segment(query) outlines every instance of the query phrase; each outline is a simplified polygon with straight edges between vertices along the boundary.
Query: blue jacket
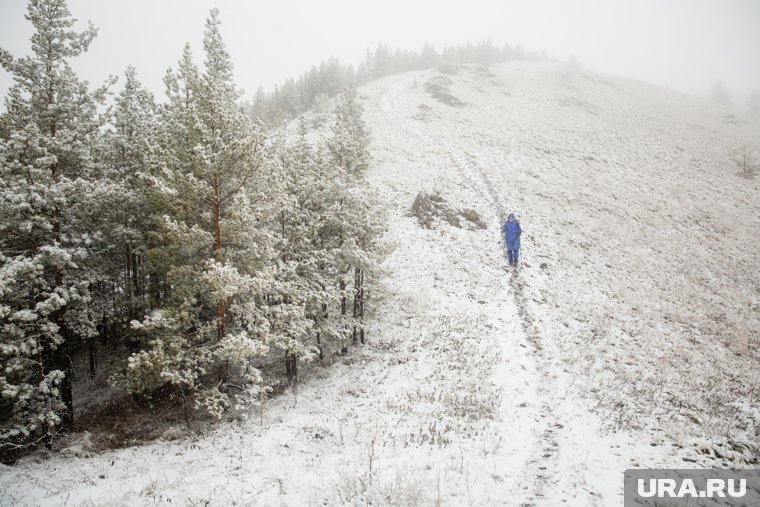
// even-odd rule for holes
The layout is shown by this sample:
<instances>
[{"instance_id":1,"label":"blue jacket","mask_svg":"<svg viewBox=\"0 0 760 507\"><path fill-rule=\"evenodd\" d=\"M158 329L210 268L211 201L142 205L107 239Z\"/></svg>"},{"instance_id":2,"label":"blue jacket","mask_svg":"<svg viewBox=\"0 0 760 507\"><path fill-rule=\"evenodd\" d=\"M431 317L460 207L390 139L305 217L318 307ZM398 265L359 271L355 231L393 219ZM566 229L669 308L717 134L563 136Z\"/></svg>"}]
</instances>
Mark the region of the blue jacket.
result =
<instances>
[{"instance_id":1,"label":"blue jacket","mask_svg":"<svg viewBox=\"0 0 760 507\"><path fill-rule=\"evenodd\" d=\"M520 250L520 236L522 232L520 224L515 221L510 222L508 219L502 226L502 230L504 234L506 246L507 250Z\"/></svg>"}]
</instances>

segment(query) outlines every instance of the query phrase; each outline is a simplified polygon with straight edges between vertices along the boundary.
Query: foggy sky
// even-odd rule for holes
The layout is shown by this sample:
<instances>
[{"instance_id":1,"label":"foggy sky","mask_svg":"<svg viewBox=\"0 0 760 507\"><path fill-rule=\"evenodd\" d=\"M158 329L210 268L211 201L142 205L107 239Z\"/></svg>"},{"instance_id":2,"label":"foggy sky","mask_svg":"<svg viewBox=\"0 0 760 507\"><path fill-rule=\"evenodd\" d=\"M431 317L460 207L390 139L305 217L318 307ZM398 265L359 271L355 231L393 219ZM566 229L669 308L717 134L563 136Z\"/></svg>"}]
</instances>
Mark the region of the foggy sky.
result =
<instances>
[{"instance_id":1,"label":"foggy sky","mask_svg":"<svg viewBox=\"0 0 760 507\"><path fill-rule=\"evenodd\" d=\"M391 47L419 50L426 40L437 47L490 39L496 43L521 44L526 50L543 51L563 60L573 55L588 69L642 80L699 95L706 95L717 79L736 97L760 86L760 0L475 0L455 2L436 0L388 0L368 2L361 0L282 0L275 2L228 0L69 0L68 6L83 28L90 19L100 30L88 53L72 64L82 78L98 85L110 74L121 76L129 63L137 66L138 76L160 101L163 97L163 76L168 66L175 66L185 42L191 42L198 64L202 61L201 37L210 7L221 9L222 33L235 65L236 82L250 98L260 84L268 91L288 77L297 77L312 66L334 55L344 63L358 64L367 49L383 42ZM0 0L0 46L18 57L28 53L31 24L23 18L27 0ZM0 69L0 96L4 97L13 80Z\"/></svg>"}]
</instances>

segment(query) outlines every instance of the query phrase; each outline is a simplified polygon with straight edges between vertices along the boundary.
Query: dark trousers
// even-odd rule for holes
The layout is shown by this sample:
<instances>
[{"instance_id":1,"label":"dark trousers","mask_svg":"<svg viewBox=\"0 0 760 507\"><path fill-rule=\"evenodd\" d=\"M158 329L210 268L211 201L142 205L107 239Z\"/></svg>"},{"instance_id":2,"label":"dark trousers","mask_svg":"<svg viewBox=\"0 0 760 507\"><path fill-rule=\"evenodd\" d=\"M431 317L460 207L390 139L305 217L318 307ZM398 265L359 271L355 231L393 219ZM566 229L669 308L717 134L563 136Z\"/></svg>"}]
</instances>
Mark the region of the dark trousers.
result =
<instances>
[{"instance_id":1,"label":"dark trousers","mask_svg":"<svg viewBox=\"0 0 760 507\"><path fill-rule=\"evenodd\" d=\"M518 259L519 250L508 250L508 258L511 265L513 263L517 265Z\"/></svg>"}]
</instances>

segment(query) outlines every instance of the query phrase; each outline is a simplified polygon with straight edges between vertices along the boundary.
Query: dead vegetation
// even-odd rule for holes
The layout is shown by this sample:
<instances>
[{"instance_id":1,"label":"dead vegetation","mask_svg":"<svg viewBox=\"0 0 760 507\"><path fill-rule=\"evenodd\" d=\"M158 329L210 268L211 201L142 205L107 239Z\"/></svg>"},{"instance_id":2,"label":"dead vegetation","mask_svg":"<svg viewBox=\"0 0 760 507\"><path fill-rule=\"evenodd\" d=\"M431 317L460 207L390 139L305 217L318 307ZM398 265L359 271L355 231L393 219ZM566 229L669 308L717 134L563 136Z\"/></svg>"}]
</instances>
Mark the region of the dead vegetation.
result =
<instances>
[{"instance_id":1,"label":"dead vegetation","mask_svg":"<svg viewBox=\"0 0 760 507\"><path fill-rule=\"evenodd\" d=\"M729 154L729 156L739 170L735 175L748 179L753 179L756 173L760 172L760 150L758 150L748 144L744 144L733 149Z\"/></svg>"},{"instance_id":2,"label":"dead vegetation","mask_svg":"<svg viewBox=\"0 0 760 507\"><path fill-rule=\"evenodd\" d=\"M460 210L452 207L446 202L440 194L428 194L421 191L416 197L414 202L410 210L410 215L416 217L421 227L432 229L437 220L441 220L457 228L464 228L472 230L479 229L485 229L486 225L482 220L479 214L473 209L464 209Z\"/></svg>"},{"instance_id":3,"label":"dead vegetation","mask_svg":"<svg viewBox=\"0 0 760 507\"><path fill-rule=\"evenodd\" d=\"M443 65L437 68L437 71L442 74L449 75L455 75L459 74L463 67L464 66L453 64L446 64L448 65Z\"/></svg>"},{"instance_id":4,"label":"dead vegetation","mask_svg":"<svg viewBox=\"0 0 760 507\"><path fill-rule=\"evenodd\" d=\"M425 90L434 98L440 102L453 107L463 107L467 104L450 93L449 86L454 82L446 76L435 76L427 81L425 84Z\"/></svg>"},{"instance_id":5,"label":"dead vegetation","mask_svg":"<svg viewBox=\"0 0 760 507\"><path fill-rule=\"evenodd\" d=\"M492 72L488 64L482 64L471 68L472 72L477 76L484 79L491 80L497 79L496 75ZM501 85L499 83L497 86Z\"/></svg>"},{"instance_id":6,"label":"dead vegetation","mask_svg":"<svg viewBox=\"0 0 760 507\"><path fill-rule=\"evenodd\" d=\"M412 117L415 119L424 122L422 123L427 123L430 121L432 108L428 105L423 103L418 106L417 113Z\"/></svg>"}]
</instances>

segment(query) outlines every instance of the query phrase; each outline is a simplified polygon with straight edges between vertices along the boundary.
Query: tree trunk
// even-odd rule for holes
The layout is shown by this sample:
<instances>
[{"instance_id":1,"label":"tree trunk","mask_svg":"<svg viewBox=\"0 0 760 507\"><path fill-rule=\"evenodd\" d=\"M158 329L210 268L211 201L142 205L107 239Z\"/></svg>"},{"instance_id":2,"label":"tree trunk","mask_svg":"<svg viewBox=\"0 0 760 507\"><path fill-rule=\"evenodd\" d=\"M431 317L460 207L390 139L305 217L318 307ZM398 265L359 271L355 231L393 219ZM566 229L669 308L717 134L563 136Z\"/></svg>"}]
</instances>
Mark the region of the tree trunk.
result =
<instances>
[{"instance_id":1,"label":"tree trunk","mask_svg":"<svg viewBox=\"0 0 760 507\"><path fill-rule=\"evenodd\" d=\"M125 254L124 275L123 280L126 297L126 309L127 313L126 320L127 324L125 333L125 337L128 350L133 353L138 351L138 344L131 327L130 322L136 319L135 304L135 294L132 281L134 270L134 258L129 245L125 245Z\"/></svg>"},{"instance_id":2,"label":"tree trunk","mask_svg":"<svg viewBox=\"0 0 760 507\"><path fill-rule=\"evenodd\" d=\"M364 330L363 324L364 310L364 274L363 269L360 273L359 303L359 315L358 315L360 323L360 341L363 345L365 343Z\"/></svg>"},{"instance_id":3,"label":"tree trunk","mask_svg":"<svg viewBox=\"0 0 760 507\"><path fill-rule=\"evenodd\" d=\"M214 253L216 262L221 263L223 258L222 253L221 214L221 204L217 202L213 205L214 221ZM217 307L217 338L219 342L224 337L225 329L225 318L226 302L223 298L219 300Z\"/></svg>"},{"instance_id":4,"label":"tree trunk","mask_svg":"<svg viewBox=\"0 0 760 507\"><path fill-rule=\"evenodd\" d=\"M323 350L321 344L320 332L316 332L316 339L317 347L319 351L319 359L322 360L324 359L323 352Z\"/></svg>"},{"instance_id":5,"label":"tree trunk","mask_svg":"<svg viewBox=\"0 0 760 507\"><path fill-rule=\"evenodd\" d=\"M58 370L63 372L64 376L59 387L61 400L65 405L65 412L61 416L61 424L64 428L69 426L73 423L74 419L73 397L71 380L73 373L70 357L67 353L69 347L68 334L62 327L63 341L54 351L51 346L46 346L46 358L43 367L43 376L54 370Z\"/></svg>"},{"instance_id":6,"label":"tree trunk","mask_svg":"<svg viewBox=\"0 0 760 507\"><path fill-rule=\"evenodd\" d=\"M94 336L88 340L89 348L89 369L91 378L95 378L96 374L96 340Z\"/></svg>"},{"instance_id":7,"label":"tree trunk","mask_svg":"<svg viewBox=\"0 0 760 507\"><path fill-rule=\"evenodd\" d=\"M54 370L64 371L64 377L60 386L61 399L66 406L66 411L61 418L62 426L66 427L73 423L73 399L71 383L71 376L72 372L65 351L70 345L67 327L65 320L65 305L54 312L53 319L59 329L63 342L53 349L52 337L48 339L49 343L45 346L48 352L48 368L45 369L44 374ZM60 210L55 210L52 233L55 244L60 244L61 235L60 216ZM54 266L53 273L53 288L63 287L63 274L59 266ZM57 166L52 167L53 178L57 181Z\"/></svg>"},{"instance_id":8,"label":"tree trunk","mask_svg":"<svg viewBox=\"0 0 760 507\"><path fill-rule=\"evenodd\" d=\"M363 316L364 278L363 270L356 266L355 271L354 301L353 314L355 324L353 330L353 343L355 344L360 341L363 345L364 341Z\"/></svg>"},{"instance_id":9,"label":"tree trunk","mask_svg":"<svg viewBox=\"0 0 760 507\"><path fill-rule=\"evenodd\" d=\"M65 375L61 383L60 391L62 400L66 407L66 412L64 417L62 417L62 426L69 427L74 421L73 393L72 390L72 379L74 374L70 357L67 352L69 348L68 341L69 336L65 336L64 343L55 351L57 352L55 362L56 369L63 371Z\"/></svg>"},{"instance_id":10,"label":"tree trunk","mask_svg":"<svg viewBox=\"0 0 760 507\"><path fill-rule=\"evenodd\" d=\"M346 283L342 278L339 283L339 288L341 292L341 315L346 315L347 313L347 299L344 292L346 287Z\"/></svg>"},{"instance_id":11,"label":"tree trunk","mask_svg":"<svg viewBox=\"0 0 760 507\"><path fill-rule=\"evenodd\" d=\"M328 307L327 303L322 302L324 303L321 304L322 310L321 322L327 322L328 318L329 318ZM320 359L324 359L323 349L321 345L321 339L320 342L320 348L319 346L320 354ZM322 289L325 290L325 288L323 285Z\"/></svg>"},{"instance_id":12,"label":"tree trunk","mask_svg":"<svg viewBox=\"0 0 760 507\"><path fill-rule=\"evenodd\" d=\"M359 267L355 267L354 294L354 301L353 314L354 318L358 318L359 314L359 294L361 286L361 271Z\"/></svg>"},{"instance_id":13,"label":"tree trunk","mask_svg":"<svg viewBox=\"0 0 760 507\"><path fill-rule=\"evenodd\" d=\"M297 374L297 355L293 353L286 351L285 355L286 371L287 376L289 381L297 382L298 377Z\"/></svg>"},{"instance_id":14,"label":"tree trunk","mask_svg":"<svg viewBox=\"0 0 760 507\"><path fill-rule=\"evenodd\" d=\"M138 299L140 294L139 285L139 271L138 269L139 259L136 253L132 253L132 277L133 291L132 289L133 298Z\"/></svg>"},{"instance_id":15,"label":"tree trunk","mask_svg":"<svg viewBox=\"0 0 760 507\"><path fill-rule=\"evenodd\" d=\"M133 318L133 302L132 300L133 296L131 280L132 264L132 256L130 247L127 245L125 248L125 261L124 284L126 292L128 313L128 319L130 322Z\"/></svg>"}]
</instances>

